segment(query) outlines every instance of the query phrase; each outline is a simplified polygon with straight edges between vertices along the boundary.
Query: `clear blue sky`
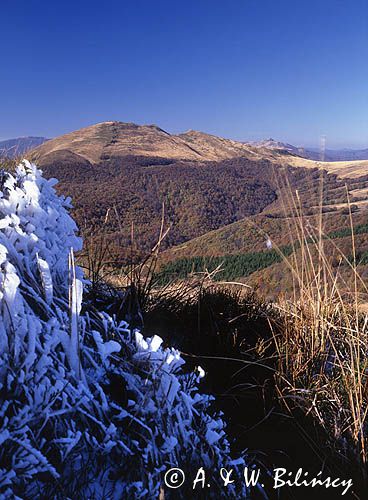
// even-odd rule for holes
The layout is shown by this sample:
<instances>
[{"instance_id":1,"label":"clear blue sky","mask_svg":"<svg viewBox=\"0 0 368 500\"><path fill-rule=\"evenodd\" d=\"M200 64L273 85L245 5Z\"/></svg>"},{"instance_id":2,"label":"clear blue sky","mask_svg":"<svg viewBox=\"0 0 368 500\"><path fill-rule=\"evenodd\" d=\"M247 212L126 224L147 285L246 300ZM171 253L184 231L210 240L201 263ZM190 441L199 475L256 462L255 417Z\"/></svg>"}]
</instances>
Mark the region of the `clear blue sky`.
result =
<instances>
[{"instance_id":1,"label":"clear blue sky","mask_svg":"<svg viewBox=\"0 0 368 500\"><path fill-rule=\"evenodd\" d=\"M317 145L321 134L327 135L327 147L368 146L368 0L136 0L90 1L1 0L0 138L30 135L55 136L99 121L116 120L157 124L171 132L195 129L241 140L270 137L304 145Z\"/></svg>"}]
</instances>

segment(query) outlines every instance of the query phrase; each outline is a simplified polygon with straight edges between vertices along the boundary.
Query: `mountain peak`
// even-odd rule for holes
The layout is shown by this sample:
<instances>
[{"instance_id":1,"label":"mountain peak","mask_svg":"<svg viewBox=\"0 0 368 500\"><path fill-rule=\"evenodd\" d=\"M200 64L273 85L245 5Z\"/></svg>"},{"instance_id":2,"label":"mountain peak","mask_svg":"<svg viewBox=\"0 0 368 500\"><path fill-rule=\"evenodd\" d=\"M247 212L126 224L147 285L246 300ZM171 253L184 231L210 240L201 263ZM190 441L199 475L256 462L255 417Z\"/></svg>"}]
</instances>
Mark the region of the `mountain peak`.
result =
<instances>
[{"instance_id":1,"label":"mountain peak","mask_svg":"<svg viewBox=\"0 0 368 500\"><path fill-rule=\"evenodd\" d=\"M58 151L66 151L80 156L92 163L98 163L115 157L130 156L145 156L175 159L204 161L225 159L237 157L250 157L254 159L255 154L248 145L238 142L193 130L177 135L172 135L155 124L141 125L116 121L105 121L58 137L35 149L33 157L39 159Z\"/></svg>"}]
</instances>

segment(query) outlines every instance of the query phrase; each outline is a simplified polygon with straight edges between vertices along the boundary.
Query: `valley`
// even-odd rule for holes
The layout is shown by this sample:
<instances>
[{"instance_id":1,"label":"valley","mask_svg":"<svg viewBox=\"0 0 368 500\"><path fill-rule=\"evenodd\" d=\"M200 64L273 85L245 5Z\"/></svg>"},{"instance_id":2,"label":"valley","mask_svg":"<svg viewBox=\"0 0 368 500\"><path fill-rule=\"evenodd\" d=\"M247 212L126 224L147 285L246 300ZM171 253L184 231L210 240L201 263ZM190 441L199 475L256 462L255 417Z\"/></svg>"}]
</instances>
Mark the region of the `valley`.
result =
<instances>
[{"instance_id":1,"label":"valley","mask_svg":"<svg viewBox=\"0 0 368 500\"><path fill-rule=\"evenodd\" d=\"M157 242L162 222L169 231L162 244L158 267L160 279L182 279L207 267L226 266L217 279L243 281L253 286L262 285L262 292L269 298L278 289L268 277L283 267L280 250L293 248L298 237L297 218L303 216L303 222L316 229L323 211L323 233L327 236L350 225L350 211L355 226L363 227L366 222L368 203L368 189L367 160L327 162L320 162L293 155L287 150L266 146L268 142L252 145L192 131L174 136L154 125L142 126L117 122L104 122L48 141L33 150L30 155L48 177L56 177L60 180L59 191L73 197L74 215L85 237L103 236L108 243L110 263L119 267L133 260L137 262L148 255ZM364 253L367 249L361 238L357 240L359 253ZM345 247L343 238L335 237L333 241ZM273 250L266 248L266 239L272 242ZM291 288L291 279L284 290L287 294Z\"/></svg>"},{"instance_id":2,"label":"valley","mask_svg":"<svg viewBox=\"0 0 368 500\"><path fill-rule=\"evenodd\" d=\"M164 206L165 223L172 227L164 244L167 248L261 211L277 199L275 183L269 181L269 173L274 164L269 160L274 154L264 155L243 144L195 132L172 136L155 126L143 126L108 122L83 129L50 141L32 151L32 157L42 168L48 176L56 176L60 181L60 191L71 195L74 201L76 217L81 227L86 224L108 234L114 254L123 253L129 244L131 225L135 225L136 247L143 253L149 251L156 242ZM110 216L105 218L109 210Z\"/></svg>"}]
</instances>

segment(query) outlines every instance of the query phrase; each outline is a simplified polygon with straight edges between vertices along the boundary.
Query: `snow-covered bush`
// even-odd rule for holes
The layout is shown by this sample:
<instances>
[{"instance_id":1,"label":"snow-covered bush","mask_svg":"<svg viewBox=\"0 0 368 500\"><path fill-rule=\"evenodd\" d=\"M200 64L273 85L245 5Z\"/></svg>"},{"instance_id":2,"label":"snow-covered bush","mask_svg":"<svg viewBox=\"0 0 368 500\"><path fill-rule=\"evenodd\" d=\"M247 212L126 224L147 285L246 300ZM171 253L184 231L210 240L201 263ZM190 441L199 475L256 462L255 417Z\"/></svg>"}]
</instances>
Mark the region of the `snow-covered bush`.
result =
<instances>
[{"instance_id":1,"label":"snow-covered bush","mask_svg":"<svg viewBox=\"0 0 368 500\"><path fill-rule=\"evenodd\" d=\"M8 498L157 498L167 469L176 466L187 470L202 467L219 471L221 467L244 468L244 460L240 458L233 465L221 415L213 414L210 407L212 398L199 392L198 387L201 371L185 373L182 367L184 361L176 349L162 349L160 337L146 339L137 331L131 332L126 323L118 323L106 313L86 309L82 314L83 273L74 264L73 251L81 250L82 240L76 235L77 227L68 213L70 201L58 196L53 188L56 181L44 179L37 168L24 160L14 174L2 172L0 176L0 497ZM241 481L222 490L226 496L244 497L247 492ZM219 497L221 493L220 474L218 488L214 496Z\"/></svg>"}]
</instances>

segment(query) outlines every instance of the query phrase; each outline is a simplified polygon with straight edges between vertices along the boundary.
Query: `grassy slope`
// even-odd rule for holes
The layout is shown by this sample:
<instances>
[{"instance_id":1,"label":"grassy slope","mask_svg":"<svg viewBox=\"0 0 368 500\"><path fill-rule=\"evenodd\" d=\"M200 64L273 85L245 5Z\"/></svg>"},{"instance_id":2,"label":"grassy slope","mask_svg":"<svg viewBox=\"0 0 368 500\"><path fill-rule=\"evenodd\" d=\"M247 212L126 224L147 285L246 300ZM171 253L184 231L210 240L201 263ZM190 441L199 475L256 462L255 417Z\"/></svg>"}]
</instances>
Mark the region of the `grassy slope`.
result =
<instances>
[{"instance_id":1,"label":"grassy slope","mask_svg":"<svg viewBox=\"0 0 368 500\"><path fill-rule=\"evenodd\" d=\"M262 214L246 218L222 228L209 232L202 236L170 249L163 253L162 258L163 263L187 257L209 256L209 257L252 252L259 252L265 250L266 237L270 237L274 244L281 246L289 245L295 238L295 221L285 217L273 218ZM328 234L337 232L337 235L347 236L350 231L349 226L349 215L340 212L324 214L324 232ZM354 225L364 228L367 212L359 212L354 214ZM318 225L318 216L309 216L304 219L314 226Z\"/></svg>"},{"instance_id":2,"label":"grassy slope","mask_svg":"<svg viewBox=\"0 0 368 500\"><path fill-rule=\"evenodd\" d=\"M300 250L299 250L289 259L290 268L283 262L279 262L273 263L266 268L258 270L245 279L239 279L252 287L256 287L262 295L269 299L273 300L281 294L290 296L294 287L293 279L300 268ZM351 236L347 236L343 238L337 238L325 243L325 251L329 258L333 268L339 269L341 279L344 283L344 291L352 291L354 287L354 277L349 264L342 255L346 256L348 260L352 263L352 243ZM368 277L368 261L367 257L368 247L368 234L360 234L355 237L355 241L357 249L357 270L361 278L365 281ZM358 290L361 294L360 301L365 303L367 300L365 286L358 279ZM314 259L318 261L318 255L313 249L311 253Z\"/></svg>"},{"instance_id":3,"label":"grassy slope","mask_svg":"<svg viewBox=\"0 0 368 500\"><path fill-rule=\"evenodd\" d=\"M324 169L330 173L335 174L343 178L356 178L367 175L368 160L335 161L333 162L323 162L317 161L296 157L291 157L288 161L289 164L293 166L308 168L319 168Z\"/></svg>"},{"instance_id":4,"label":"grassy slope","mask_svg":"<svg viewBox=\"0 0 368 500\"><path fill-rule=\"evenodd\" d=\"M181 246L179 250L182 256L178 259L178 252L169 249L170 261L161 261L160 279L163 283L175 279L182 279L193 273L207 271L211 272L217 268L221 268L215 279L230 281L243 281L252 286L260 289L261 293L269 298L274 298L278 293L283 292L289 294L293 287L292 273L284 262L283 255L289 258L294 265L298 260L298 230L295 226L295 222L288 219L271 219L262 216L253 217L252 226L249 221L242 221L227 228L226 232L219 230L196 240L193 245L198 254L191 256L189 247L192 242ZM351 257L351 230L349 226L349 216L343 215L327 214L324 221L325 227L325 252L338 265L342 255ZM357 260L362 273L368 262L368 224L358 223L365 220L366 214L355 214L355 242L357 250ZM277 249L267 250L265 246L265 232L271 237ZM349 265L342 259L342 275L345 267L348 271ZM316 228L317 222L309 218L308 223ZM205 238L207 246L197 245L200 239L202 243ZM240 244L243 251L238 252ZM245 222L247 226L247 232L244 227ZM259 225L255 226L255 219ZM210 253L213 248L215 252Z\"/></svg>"}]
</instances>

